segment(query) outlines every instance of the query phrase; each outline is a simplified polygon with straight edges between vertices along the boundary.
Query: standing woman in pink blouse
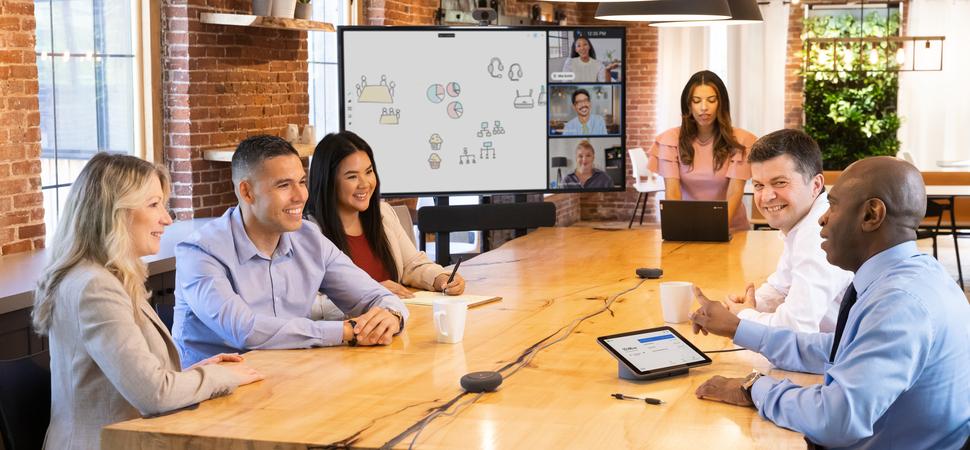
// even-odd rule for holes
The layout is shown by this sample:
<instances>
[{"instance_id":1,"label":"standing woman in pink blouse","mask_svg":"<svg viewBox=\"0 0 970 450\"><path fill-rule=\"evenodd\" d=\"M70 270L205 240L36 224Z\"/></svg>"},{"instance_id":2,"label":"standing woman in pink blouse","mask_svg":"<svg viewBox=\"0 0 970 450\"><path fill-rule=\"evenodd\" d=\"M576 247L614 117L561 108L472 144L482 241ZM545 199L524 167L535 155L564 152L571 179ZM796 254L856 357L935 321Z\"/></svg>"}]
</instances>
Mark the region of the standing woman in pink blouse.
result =
<instances>
[{"instance_id":1,"label":"standing woman in pink blouse","mask_svg":"<svg viewBox=\"0 0 970 450\"><path fill-rule=\"evenodd\" d=\"M723 81L712 71L701 71L694 74L684 87L681 97L682 125L665 131L657 136L654 144L648 152L649 168L665 178L665 198L669 200L727 200L731 232L749 229L746 210L741 202L745 183L752 176L747 159L748 150L757 138L749 132L732 126L729 97Z\"/></svg>"}]
</instances>

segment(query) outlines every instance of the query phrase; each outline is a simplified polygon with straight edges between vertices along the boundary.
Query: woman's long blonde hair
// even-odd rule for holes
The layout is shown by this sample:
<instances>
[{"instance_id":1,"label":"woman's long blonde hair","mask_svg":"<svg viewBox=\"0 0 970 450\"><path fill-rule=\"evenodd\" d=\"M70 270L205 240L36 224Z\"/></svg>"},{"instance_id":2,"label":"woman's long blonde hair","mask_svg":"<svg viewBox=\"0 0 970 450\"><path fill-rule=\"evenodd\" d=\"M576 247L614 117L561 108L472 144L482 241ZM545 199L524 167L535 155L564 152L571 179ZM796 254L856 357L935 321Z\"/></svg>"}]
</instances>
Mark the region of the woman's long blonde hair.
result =
<instances>
[{"instance_id":1,"label":"woman's long blonde hair","mask_svg":"<svg viewBox=\"0 0 970 450\"><path fill-rule=\"evenodd\" d=\"M133 314L137 300L147 298L148 294L144 284L147 277L147 267L134 252L132 237L129 231L132 209L143 206L149 194L152 177L157 177L161 183L166 201L169 193L169 177L166 169L132 156L103 153L97 153L85 166L72 186L50 247L51 257L35 292L32 319L34 329L41 335L48 334L59 285L69 271L80 263L90 262L103 266L118 279L132 300Z\"/></svg>"}]
</instances>

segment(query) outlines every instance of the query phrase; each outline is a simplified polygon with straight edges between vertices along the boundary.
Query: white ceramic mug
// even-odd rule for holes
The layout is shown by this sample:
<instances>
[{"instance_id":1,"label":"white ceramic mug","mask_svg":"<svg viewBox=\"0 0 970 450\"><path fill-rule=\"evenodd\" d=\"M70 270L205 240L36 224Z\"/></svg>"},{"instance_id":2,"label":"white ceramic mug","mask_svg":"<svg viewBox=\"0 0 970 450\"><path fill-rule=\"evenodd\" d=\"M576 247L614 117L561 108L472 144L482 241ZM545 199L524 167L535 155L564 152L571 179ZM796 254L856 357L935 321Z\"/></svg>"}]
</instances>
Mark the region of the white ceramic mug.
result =
<instances>
[{"instance_id":1,"label":"white ceramic mug","mask_svg":"<svg viewBox=\"0 0 970 450\"><path fill-rule=\"evenodd\" d=\"M313 125L304 125L304 127L302 135L300 139L300 143L305 144L314 145L317 143L315 139L315 130Z\"/></svg>"},{"instance_id":2,"label":"white ceramic mug","mask_svg":"<svg viewBox=\"0 0 970 450\"><path fill-rule=\"evenodd\" d=\"M462 341L463 337L467 313L467 304L460 302L455 302L447 300L433 301L433 320L438 342L447 343L457 343Z\"/></svg>"},{"instance_id":3,"label":"white ceramic mug","mask_svg":"<svg viewBox=\"0 0 970 450\"><path fill-rule=\"evenodd\" d=\"M694 300L693 286L692 282L673 281L660 283L660 292L663 320L668 323L682 323L688 321L690 308Z\"/></svg>"},{"instance_id":4,"label":"white ceramic mug","mask_svg":"<svg viewBox=\"0 0 970 450\"><path fill-rule=\"evenodd\" d=\"M285 133L284 139L292 144L295 143L299 143L299 129L298 125L294 124L288 124Z\"/></svg>"}]
</instances>

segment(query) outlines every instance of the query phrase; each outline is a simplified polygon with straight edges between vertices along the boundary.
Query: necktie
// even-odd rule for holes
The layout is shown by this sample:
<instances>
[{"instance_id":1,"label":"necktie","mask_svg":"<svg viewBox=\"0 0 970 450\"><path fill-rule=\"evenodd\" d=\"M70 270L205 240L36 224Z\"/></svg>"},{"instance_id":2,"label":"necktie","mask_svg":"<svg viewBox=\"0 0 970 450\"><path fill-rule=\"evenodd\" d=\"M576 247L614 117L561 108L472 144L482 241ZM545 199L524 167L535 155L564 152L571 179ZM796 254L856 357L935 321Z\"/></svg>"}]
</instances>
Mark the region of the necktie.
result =
<instances>
[{"instance_id":1,"label":"necktie","mask_svg":"<svg viewBox=\"0 0 970 450\"><path fill-rule=\"evenodd\" d=\"M830 362L834 363L835 356L847 321L850 309L857 302L857 294L853 284L850 283L842 299L838 316L830 358Z\"/></svg>"}]
</instances>

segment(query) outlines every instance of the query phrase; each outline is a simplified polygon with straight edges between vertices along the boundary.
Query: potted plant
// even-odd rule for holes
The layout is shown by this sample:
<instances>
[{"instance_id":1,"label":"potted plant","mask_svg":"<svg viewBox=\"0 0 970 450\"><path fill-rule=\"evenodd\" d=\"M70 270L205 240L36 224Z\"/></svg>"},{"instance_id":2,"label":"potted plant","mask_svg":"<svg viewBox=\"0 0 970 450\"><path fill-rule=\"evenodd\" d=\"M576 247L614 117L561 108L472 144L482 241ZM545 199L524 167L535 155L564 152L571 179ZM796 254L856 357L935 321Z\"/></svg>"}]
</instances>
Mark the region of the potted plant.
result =
<instances>
[{"instance_id":1,"label":"potted plant","mask_svg":"<svg viewBox=\"0 0 970 450\"><path fill-rule=\"evenodd\" d=\"M252 8L253 12L253 15L260 16L272 16L272 0L253 0L253 4Z\"/></svg>"},{"instance_id":2,"label":"potted plant","mask_svg":"<svg viewBox=\"0 0 970 450\"><path fill-rule=\"evenodd\" d=\"M294 15L296 0L274 0L272 9L274 17L284 18L288 18L292 19Z\"/></svg>"},{"instance_id":3,"label":"potted plant","mask_svg":"<svg viewBox=\"0 0 970 450\"><path fill-rule=\"evenodd\" d=\"M300 19L306 19L308 20L312 18L312 11L311 0L298 0L295 10L295 18Z\"/></svg>"}]
</instances>

